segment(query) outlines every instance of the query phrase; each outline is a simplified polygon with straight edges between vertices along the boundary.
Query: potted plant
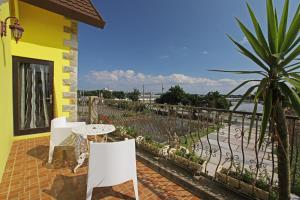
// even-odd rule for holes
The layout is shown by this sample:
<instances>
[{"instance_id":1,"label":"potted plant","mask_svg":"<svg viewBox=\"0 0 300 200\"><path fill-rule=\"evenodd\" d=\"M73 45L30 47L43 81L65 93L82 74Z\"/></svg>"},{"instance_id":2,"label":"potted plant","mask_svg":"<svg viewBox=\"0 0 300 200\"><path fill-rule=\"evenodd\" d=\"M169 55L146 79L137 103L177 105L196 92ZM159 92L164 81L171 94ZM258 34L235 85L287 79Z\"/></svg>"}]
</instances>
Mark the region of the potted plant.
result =
<instances>
[{"instance_id":1,"label":"potted plant","mask_svg":"<svg viewBox=\"0 0 300 200\"><path fill-rule=\"evenodd\" d=\"M163 145L150 139L149 139L146 137L140 144L139 146L144 150L156 156L157 156L161 155L159 153L161 149L163 146Z\"/></svg>"},{"instance_id":2,"label":"potted plant","mask_svg":"<svg viewBox=\"0 0 300 200\"><path fill-rule=\"evenodd\" d=\"M190 153L186 148L182 147L179 148L179 149L174 152L176 153L170 154L169 155L169 160L175 164L185 169L187 169L194 174L199 174L203 172L203 167L206 161L200 158L200 157L193 153Z\"/></svg>"}]
</instances>

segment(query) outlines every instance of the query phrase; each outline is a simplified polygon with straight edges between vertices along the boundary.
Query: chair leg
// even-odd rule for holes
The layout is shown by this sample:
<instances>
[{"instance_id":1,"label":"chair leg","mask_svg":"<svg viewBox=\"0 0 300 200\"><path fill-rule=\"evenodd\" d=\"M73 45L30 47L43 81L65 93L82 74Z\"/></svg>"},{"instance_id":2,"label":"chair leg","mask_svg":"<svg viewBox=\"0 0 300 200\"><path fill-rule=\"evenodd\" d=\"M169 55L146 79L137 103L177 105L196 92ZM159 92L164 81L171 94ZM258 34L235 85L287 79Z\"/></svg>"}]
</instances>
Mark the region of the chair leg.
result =
<instances>
[{"instance_id":1,"label":"chair leg","mask_svg":"<svg viewBox=\"0 0 300 200\"><path fill-rule=\"evenodd\" d=\"M48 163L51 164L52 162L54 150L55 146L50 144L49 151Z\"/></svg>"},{"instance_id":2,"label":"chair leg","mask_svg":"<svg viewBox=\"0 0 300 200\"><path fill-rule=\"evenodd\" d=\"M133 181L134 191L136 200L139 200L138 191L138 183L137 178L134 178Z\"/></svg>"},{"instance_id":3,"label":"chair leg","mask_svg":"<svg viewBox=\"0 0 300 200\"><path fill-rule=\"evenodd\" d=\"M91 200L92 198L93 187L89 186L89 185L88 183L87 189L86 200Z\"/></svg>"}]
</instances>

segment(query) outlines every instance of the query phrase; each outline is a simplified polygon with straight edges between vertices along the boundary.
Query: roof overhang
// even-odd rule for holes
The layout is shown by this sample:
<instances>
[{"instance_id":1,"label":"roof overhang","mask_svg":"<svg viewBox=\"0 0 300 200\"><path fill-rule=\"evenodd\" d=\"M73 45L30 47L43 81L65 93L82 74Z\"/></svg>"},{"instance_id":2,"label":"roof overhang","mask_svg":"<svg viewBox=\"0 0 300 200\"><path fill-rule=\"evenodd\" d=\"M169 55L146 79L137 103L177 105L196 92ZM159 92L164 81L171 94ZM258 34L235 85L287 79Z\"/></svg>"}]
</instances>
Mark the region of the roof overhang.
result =
<instances>
[{"instance_id":1,"label":"roof overhang","mask_svg":"<svg viewBox=\"0 0 300 200\"><path fill-rule=\"evenodd\" d=\"M30 4L47 10L70 18L94 26L101 28L104 28L105 24L104 20L102 18L90 0L20 0L22 1Z\"/></svg>"}]
</instances>

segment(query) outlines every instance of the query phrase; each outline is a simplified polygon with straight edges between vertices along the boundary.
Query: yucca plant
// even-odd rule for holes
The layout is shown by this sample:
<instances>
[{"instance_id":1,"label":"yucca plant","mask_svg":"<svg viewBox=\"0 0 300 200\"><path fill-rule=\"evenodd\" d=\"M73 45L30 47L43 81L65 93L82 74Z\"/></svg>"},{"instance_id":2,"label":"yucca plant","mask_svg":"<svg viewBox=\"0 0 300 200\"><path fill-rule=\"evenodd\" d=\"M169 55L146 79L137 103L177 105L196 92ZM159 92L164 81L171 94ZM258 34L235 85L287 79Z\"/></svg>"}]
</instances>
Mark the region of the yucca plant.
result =
<instances>
[{"instance_id":1,"label":"yucca plant","mask_svg":"<svg viewBox=\"0 0 300 200\"><path fill-rule=\"evenodd\" d=\"M255 80L248 80L242 83L228 94L229 95L251 82L255 82L253 86L249 87L241 99L234 108L235 111L246 98L254 93L254 105L253 114L250 125L249 141L251 136L251 132L256 116L259 98L262 98L264 103L262 120L260 129L259 144L256 144L260 147L263 141L269 122L274 125L275 133L275 137L278 142L278 149L277 153L278 161L279 195L279 199L285 200L290 199L291 186L290 181L289 135L287 127L287 123L283 106L284 98L300 117L300 98L295 89L300 89L300 61L299 57L300 51L300 39L299 35L300 23L300 5L299 3L296 12L288 26L289 4L289 0L285 0L281 18L279 20L277 16L277 12L273 5L273 0L266 0L267 16L267 38L265 37L261 27L251 7L247 4L248 9L254 28L254 34L238 19L236 19L239 26L252 48L252 52L229 36L230 40L238 47L239 52L247 57L255 63L261 69L254 71L241 71L211 70L221 72L229 72L239 74L255 74L262 78Z\"/></svg>"}]
</instances>

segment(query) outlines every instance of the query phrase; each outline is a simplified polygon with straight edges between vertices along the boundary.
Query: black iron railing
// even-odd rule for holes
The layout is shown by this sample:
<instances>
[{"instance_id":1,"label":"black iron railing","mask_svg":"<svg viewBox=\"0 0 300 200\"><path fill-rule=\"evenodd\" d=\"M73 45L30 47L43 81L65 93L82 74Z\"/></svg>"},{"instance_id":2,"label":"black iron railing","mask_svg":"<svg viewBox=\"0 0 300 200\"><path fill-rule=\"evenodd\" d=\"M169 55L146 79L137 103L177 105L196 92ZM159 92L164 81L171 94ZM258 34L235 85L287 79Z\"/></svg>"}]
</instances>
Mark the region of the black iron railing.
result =
<instances>
[{"instance_id":1,"label":"black iron railing","mask_svg":"<svg viewBox=\"0 0 300 200\"><path fill-rule=\"evenodd\" d=\"M152 152L154 156L160 157L178 165L194 174L201 174L207 176L236 190L257 198L266 199L276 198L276 191L278 186L277 157L277 141L272 124L269 124L267 133L263 139L262 146L258 146L260 135L261 114L257 114L251 134L249 129L252 113L238 111L234 112L227 110L207 108L153 104L147 104L136 102L119 101L109 100L103 100L96 97L80 97L78 104L78 116L80 120L84 120L90 123L114 123L118 128L119 136L128 137L133 137L137 139L138 146L145 150ZM300 160L300 121L298 117L292 116L287 116L288 125L290 134L290 146L291 164L292 172L291 177L293 192L300 195Z\"/></svg>"}]
</instances>

